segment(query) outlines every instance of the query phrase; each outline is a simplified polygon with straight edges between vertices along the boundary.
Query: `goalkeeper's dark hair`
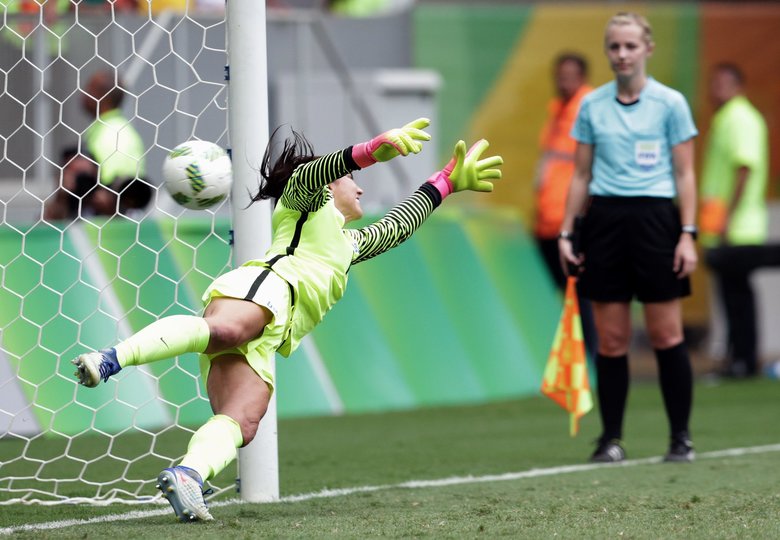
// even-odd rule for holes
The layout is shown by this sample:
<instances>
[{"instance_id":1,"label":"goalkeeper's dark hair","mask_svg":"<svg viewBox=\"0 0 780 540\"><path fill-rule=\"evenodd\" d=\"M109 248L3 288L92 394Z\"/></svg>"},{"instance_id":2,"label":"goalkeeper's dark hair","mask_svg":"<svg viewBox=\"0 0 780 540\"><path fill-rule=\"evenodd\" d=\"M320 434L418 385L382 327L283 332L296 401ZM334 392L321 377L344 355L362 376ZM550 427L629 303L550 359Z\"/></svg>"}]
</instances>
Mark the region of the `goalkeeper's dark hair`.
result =
<instances>
[{"instance_id":1,"label":"goalkeeper's dark hair","mask_svg":"<svg viewBox=\"0 0 780 540\"><path fill-rule=\"evenodd\" d=\"M291 136L284 140L281 149L274 158L274 146L281 126L275 129L270 138L263 157L260 172L262 178L257 193L251 197L252 203L258 201L271 198L276 199L280 198L287 183L295 169L300 165L311 161L316 158L313 147L309 141L301 134L291 129Z\"/></svg>"}]
</instances>

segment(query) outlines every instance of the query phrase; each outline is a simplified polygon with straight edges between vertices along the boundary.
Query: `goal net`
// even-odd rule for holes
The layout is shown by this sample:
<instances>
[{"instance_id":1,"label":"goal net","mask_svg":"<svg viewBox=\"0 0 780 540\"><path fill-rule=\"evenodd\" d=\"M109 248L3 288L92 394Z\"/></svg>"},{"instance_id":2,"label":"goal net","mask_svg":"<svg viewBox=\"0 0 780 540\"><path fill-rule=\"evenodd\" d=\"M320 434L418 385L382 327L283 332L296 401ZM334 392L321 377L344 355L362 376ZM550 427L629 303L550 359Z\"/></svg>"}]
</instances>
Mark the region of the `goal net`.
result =
<instances>
[{"instance_id":1,"label":"goal net","mask_svg":"<svg viewBox=\"0 0 780 540\"><path fill-rule=\"evenodd\" d=\"M80 353L109 346L163 315L200 313L199 294L211 280L231 266L230 211L227 205L193 213L176 205L161 186L160 167L167 152L184 140L201 139L227 146L226 24L222 6L192 0L170 9L171 1L0 0L4 15L0 32L0 140L3 149L0 165L0 503L147 502L155 492L153 483L158 471L178 461L193 430L212 415L199 376L196 358L184 356L140 369L126 370L93 390L76 386L70 360ZM124 95L119 109L127 127L119 128L113 160L135 159L137 180L152 200L105 215L90 191L79 187L88 173L70 170L75 156L100 167L101 178L111 166L88 149L90 124L96 121L95 100L88 85L95 73L107 73ZM234 465L211 482L217 493L232 488L236 477ZM139 157L121 144L130 127L141 137L143 151ZM117 210L127 198L122 183L107 184ZM64 214L53 212L61 189L67 190Z\"/></svg>"}]
</instances>

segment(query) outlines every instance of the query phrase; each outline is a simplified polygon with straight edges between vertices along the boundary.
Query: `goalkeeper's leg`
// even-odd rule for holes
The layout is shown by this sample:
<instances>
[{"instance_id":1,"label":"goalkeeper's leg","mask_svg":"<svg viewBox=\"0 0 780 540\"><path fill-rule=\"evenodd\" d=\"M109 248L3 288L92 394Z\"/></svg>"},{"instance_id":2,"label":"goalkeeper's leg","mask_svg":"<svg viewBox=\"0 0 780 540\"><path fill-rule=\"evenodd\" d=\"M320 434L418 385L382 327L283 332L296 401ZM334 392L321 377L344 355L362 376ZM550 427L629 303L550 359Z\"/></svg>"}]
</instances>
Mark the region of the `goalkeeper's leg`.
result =
<instances>
[{"instance_id":1,"label":"goalkeeper's leg","mask_svg":"<svg viewBox=\"0 0 780 540\"><path fill-rule=\"evenodd\" d=\"M180 521L205 520L212 519L202 495L202 485L204 481L214 477L235 459L238 447L247 444L254 438L260 421L266 411L271 395L270 387L249 365L245 358L237 354L227 354L215 358L211 363L208 379L207 388L212 407L216 414L192 436L187 451L179 466L164 470L158 478L158 487L169 502Z\"/></svg>"},{"instance_id":2,"label":"goalkeeper's leg","mask_svg":"<svg viewBox=\"0 0 780 540\"><path fill-rule=\"evenodd\" d=\"M92 387L129 365L141 365L189 353L213 353L232 348L247 342L259 335L272 316L268 310L251 302L225 297L214 299L207 308L204 317L185 315L168 316L155 321L113 348L82 354L71 362L77 366L76 375L82 385Z\"/></svg>"},{"instance_id":3,"label":"goalkeeper's leg","mask_svg":"<svg viewBox=\"0 0 780 540\"><path fill-rule=\"evenodd\" d=\"M77 367L76 375L82 385L93 388L102 380L107 381L108 377L118 372L127 365L139 365L172 357L189 352L203 352L209 343L210 331L209 326L205 319L196 316L174 315L157 320L112 348L99 351L82 354L71 362Z\"/></svg>"}]
</instances>

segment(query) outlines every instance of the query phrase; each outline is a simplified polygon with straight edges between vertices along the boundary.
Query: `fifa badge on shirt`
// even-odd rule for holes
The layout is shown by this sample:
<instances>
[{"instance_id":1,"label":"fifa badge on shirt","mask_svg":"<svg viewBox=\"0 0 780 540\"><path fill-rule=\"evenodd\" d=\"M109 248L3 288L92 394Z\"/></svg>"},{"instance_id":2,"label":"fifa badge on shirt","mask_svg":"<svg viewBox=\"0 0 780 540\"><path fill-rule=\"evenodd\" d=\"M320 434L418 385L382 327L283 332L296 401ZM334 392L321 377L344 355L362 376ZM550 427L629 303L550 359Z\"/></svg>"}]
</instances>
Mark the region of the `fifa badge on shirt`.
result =
<instances>
[{"instance_id":1,"label":"fifa badge on shirt","mask_svg":"<svg viewBox=\"0 0 780 540\"><path fill-rule=\"evenodd\" d=\"M646 170L651 169L657 165L660 160L661 142L657 140L650 141L637 141L635 144L635 160L637 165L642 169Z\"/></svg>"}]
</instances>

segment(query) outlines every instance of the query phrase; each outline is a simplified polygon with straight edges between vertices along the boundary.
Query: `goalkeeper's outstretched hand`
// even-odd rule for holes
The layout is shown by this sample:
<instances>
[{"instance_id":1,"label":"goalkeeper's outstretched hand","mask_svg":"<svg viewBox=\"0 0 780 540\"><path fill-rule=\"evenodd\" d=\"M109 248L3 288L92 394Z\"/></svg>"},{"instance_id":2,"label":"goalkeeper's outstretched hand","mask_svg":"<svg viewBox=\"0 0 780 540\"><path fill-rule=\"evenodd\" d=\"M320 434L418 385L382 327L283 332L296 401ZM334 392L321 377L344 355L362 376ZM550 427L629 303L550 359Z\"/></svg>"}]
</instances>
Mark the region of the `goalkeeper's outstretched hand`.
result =
<instances>
[{"instance_id":1,"label":"goalkeeper's outstretched hand","mask_svg":"<svg viewBox=\"0 0 780 540\"><path fill-rule=\"evenodd\" d=\"M476 142L467 152L465 143L462 139L456 144L452 159L442 170L432 176L428 181L435 185L445 198L449 193L467 190L485 192L493 191L493 180L500 179L502 175L501 170L497 168L503 164L502 156L491 156L480 160L481 155L489 147L489 141L482 139Z\"/></svg>"},{"instance_id":2,"label":"goalkeeper's outstretched hand","mask_svg":"<svg viewBox=\"0 0 780 540\"><path fill-rule=\"evenodd\" d=\"M422 150L422 141L430 141L431 135L422 130L430 124L430 120L426 118L419 118L401 127L389 130L366 142L353 145L352 156L358 167L364 168L378 162L388 161L400 155L405 156L410 153L417 154Z\"/></svg>"}]
</instances>

